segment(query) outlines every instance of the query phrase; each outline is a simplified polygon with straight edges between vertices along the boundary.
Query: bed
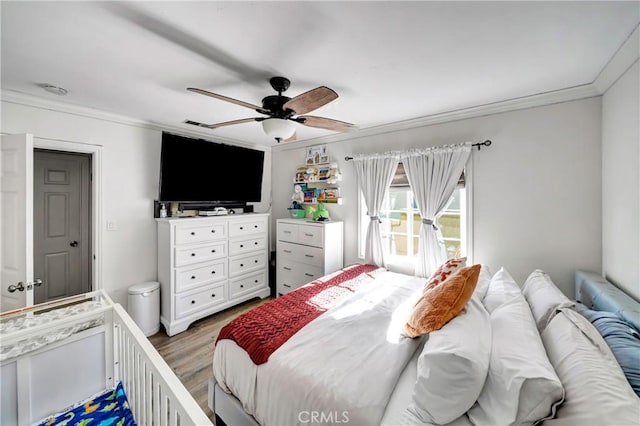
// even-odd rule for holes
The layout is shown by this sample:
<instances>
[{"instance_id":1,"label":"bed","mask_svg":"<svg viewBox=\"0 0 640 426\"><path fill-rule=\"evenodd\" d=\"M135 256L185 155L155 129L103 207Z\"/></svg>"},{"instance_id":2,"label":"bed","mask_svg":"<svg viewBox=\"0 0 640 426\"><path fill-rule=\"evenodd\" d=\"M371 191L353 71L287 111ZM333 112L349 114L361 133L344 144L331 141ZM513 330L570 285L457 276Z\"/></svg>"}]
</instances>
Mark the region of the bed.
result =
<instances>
[{"instance_id":1,"label":"bed","mask_svg":"<svg viewBox=\"0 0 640 426\"><path fill-rule=\"evenodd\" d=\"M212 423L124 309L112 301L104 291L97 291L2 314L0 318L0 361L1 385L0 424L7 425L57 424L190 425L207 425ZM113 413L112 417L101 417L108 409ZM80 414L88 415L82 421Z\"/></svg>"},{"instance_id":2,"label":"bed","mask_svg":"<svg viewBox=\"0 0 640 426\"><path fill-rule=\"evenodd\" d=\"M632 353L640 353L640 304L595 273L576 271L576 299L567 299L544 271L536 268L520 286L504 267L493 274L486 265L478 265L477 280L463 309L437 330L410 339L406 328L425 294L425 285L435 278L419 278L368 265L351 265L238 317L225 326L218 337L213 357L213 376L209 383L209 406L226 425L352 424L365 425L446 424L450 425L493 424L543 424L554 425L597 424L640 425L640 388L632 388L633 374L640 380L640 365ZM629 339L622 344L631 355L624 370L597 327L589 321L586 311L610 311L624 327ZM447 271L445 262L441 267L440 285L459 272L460 268Z\"/></svg>"}]
</instances>

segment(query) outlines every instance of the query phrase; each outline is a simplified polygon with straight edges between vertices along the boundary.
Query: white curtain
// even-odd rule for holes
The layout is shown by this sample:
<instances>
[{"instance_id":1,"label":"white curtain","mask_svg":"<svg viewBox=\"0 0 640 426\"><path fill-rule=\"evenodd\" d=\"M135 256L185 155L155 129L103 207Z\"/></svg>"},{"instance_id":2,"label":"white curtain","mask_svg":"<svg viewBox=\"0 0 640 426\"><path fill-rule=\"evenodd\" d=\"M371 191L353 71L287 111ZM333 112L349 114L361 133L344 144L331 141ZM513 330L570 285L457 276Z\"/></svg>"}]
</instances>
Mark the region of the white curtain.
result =
<instances>
[{"instance_id":1,"label":"white curtain","mask_svg":"<svg viewBox=\"0 0 640 426\"><path fill-rule=\"evenodd\" d=\"M367 230L365 249L365 262L382 267L386 267L380 229L380 223L379 214L385 194L390 185L397 168L399 157L397 153L382 153L380 154L365 154L353 156L353 160L364 198L370 220Z\"/></svg>"},{"instance_id":2,"label":"white curtain","mask_svg":"<svg viewBox=\"0 0 640 426\"><path fill-rule=\"evenodd\" d=\"M471 143L452 145L410 151L401 154L401 159L417 205L422 219L419 241L419 259L416 268L415 275L425 277L429 276L436 268L446 260L446 251L442 239L442 235L436 224L436 220L440 212L445 208L449 201L470 155Z\"/></svg>"}]
</instances>

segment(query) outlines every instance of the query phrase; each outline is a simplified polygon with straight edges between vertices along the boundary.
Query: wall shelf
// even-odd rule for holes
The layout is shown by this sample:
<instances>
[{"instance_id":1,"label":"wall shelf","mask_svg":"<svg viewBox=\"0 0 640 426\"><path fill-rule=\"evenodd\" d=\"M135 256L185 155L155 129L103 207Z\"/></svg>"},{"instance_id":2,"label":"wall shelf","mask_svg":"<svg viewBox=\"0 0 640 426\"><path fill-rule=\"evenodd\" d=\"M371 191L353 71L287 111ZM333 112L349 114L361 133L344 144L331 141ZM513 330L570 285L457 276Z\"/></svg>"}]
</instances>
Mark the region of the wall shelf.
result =
<instances>
[{"instance_id":1,"label":"wall shelf","mask_svg":"<svg viewBox=\"0 0 640 426\"><path fill-rule=\"evenodd\" d=\"M342 199L340 195L340 189L337 183L342 180L342 176L339 171L336 163L321 163L323 164L299 166L293 179L294 186L300 186L304 198L295 200L301 204L316 204L320 203L331 204L342 204Z\"/></svg>"}]
</instances>

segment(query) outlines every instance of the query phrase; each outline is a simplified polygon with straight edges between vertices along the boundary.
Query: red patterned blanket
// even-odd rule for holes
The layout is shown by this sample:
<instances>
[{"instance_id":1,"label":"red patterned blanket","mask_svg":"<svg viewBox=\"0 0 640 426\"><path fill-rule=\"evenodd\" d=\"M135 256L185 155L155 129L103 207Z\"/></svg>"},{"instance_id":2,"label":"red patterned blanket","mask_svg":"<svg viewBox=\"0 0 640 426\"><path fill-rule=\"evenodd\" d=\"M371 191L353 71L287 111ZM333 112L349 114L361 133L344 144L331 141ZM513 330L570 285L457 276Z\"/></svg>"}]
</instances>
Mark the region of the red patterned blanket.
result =
<instances>
[{"instance_id":1,"label":"red patterned blanket","mask_svg":"<svg viewBox=\"0 0 640 426\"><path fill-rule=\"evenodd\" d=\"M303 287L253 309L236 318L222 328L216 340L229 339L233 340L248 353L253 362L258 365L266 362L271 354L308 323L350 295L363 284L370 281L372 277L369 273L379 268L374 265L366 264L347 267L326 281L319 280L313 281L311 285Z\"/></svg>"}]
</instances>

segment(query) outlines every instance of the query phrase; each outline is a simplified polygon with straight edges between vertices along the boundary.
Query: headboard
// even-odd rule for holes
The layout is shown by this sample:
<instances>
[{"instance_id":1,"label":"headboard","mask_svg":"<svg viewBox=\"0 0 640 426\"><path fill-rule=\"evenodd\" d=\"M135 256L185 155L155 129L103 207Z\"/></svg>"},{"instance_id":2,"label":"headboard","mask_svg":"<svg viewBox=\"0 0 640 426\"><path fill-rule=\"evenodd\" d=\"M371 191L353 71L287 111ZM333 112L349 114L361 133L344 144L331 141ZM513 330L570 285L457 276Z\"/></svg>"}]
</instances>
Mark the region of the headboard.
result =
<instances>
[{"instance_id":1,"label":"headboard","mask_svg":"<svg viewBox=\"0 0 640 426\"><path fill-rule=\"evenodd\" d=\"M597 273L585 271L575 271L575 289L576 299L592 310L614 312L631 324L636 328L640 330L640 303L615 286Z\"/></svg>"}]
</instances>

